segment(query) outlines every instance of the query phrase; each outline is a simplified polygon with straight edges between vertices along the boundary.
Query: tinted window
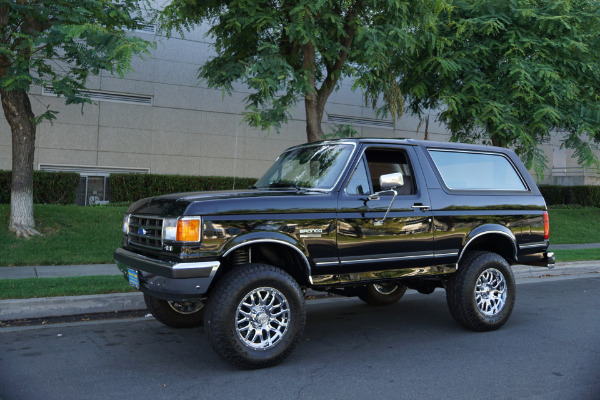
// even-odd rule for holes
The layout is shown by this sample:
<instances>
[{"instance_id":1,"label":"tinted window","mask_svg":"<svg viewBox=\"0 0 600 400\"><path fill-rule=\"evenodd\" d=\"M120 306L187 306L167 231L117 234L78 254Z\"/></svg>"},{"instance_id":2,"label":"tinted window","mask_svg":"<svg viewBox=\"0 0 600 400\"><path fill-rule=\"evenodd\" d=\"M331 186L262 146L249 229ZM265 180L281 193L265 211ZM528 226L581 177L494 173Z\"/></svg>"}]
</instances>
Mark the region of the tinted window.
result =
<instances>
[{"instance_id":1,"label":"tinted window","mask_svg":"<svg viewBox=\"0 0 600 400\"><path fill-rule=\"evenodd\" d=\"M527 189L512 165L507 158L499 154L458 152L454 151L428 150L446 186L451 189L476 190L514 190L523 191Z\"/></svg>"}]
</instances>

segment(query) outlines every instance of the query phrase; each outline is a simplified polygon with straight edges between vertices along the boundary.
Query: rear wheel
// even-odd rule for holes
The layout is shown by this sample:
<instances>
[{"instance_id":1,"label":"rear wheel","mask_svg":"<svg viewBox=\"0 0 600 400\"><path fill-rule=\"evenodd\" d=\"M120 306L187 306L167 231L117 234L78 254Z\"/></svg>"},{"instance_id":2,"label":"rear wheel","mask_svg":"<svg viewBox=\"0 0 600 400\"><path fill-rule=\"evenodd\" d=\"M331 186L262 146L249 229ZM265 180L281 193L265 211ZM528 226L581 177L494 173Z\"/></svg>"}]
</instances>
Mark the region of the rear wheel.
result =
<instances>
[{"instance_id":1,"label":"rear wheel","mask_svg":"<svg viewBox=\"0 0 600 400\"><path fill-rule=\"evenodd\" d=\"M210 294L205 315L205 328L210 344L217 354L230 363L241 368L261 368L273 366L284 360L294 349L303 331L306 317L304 297L300 288L294 279L284 271L271 265L261 264L248 264L235 268L221 278Z\"/></svg>"},{"instance_id":2,"label":"rear wheel","mask_svg":"<svg viewBox=\"0 0 600 400\"><path fill-rule=\"evenodd\" d=\"M498 329L506 323L512 312L515 303L516 287L513 273L507 261L498 254L489 252L473 252L466 254L458 269L448 281L447 292L447 300L450 311L454 319L465 328L477 331L489 331Z\"/></svg>"},{"instance_id":3,"label":"rear wheel","mask_svg":"<svg viewBox=\"0 0 600 400\"><path fill-rule=\"evenodd\" d=\"M375 306L384 306L394 304L400 300L406 292L407 288L404 284L393 282L391 283L369 284L365 288L363 293L357 296L362 300L368 304Z\"/></svg>"},{"instance_id":4,"label":"rear wheel","mask_svg":"<svg viewBox=\"0 0 600 400\"><path fill-rule=\"evenodd\" d=\"M160 299L144 294L145 303L155 319L168 326L176 328L190 328L203 325L204 317L204 303L200 301L194 302L184 302L168 301Z\"/></svg>"}]
</instances>

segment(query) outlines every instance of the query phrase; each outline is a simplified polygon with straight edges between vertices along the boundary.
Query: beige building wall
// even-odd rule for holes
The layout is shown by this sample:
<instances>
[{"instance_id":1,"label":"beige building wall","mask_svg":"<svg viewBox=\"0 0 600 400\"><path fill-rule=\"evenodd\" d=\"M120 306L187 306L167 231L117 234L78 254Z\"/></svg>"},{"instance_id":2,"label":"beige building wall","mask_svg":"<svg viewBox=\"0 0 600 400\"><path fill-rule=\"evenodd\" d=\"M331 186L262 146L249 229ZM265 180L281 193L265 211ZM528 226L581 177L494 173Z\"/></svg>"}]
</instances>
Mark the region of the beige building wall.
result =
<instances>
[{"instance_id":1,"label":"beige building wall","mask_svg":"<svg viewBox=\"0 0 600 400\"><path fill-rule=\"evenodd\" d=\"M88 89L110 94L143 96L151 104L133 104L129 102L96 101L91 105L79 106L66 106L63 99L42 93L42 89L36 86L31 93L34 111L39 114L48 107L60 112L52 124L45 122L38 127L35 155L35 168L69 168L86 172L100 167L106 172L129 169L159 174L210 175L248 177L259 177L282 151L288 147L306 142L304 107L301 101L292 112L292 119L279 133L256 130L243 123L244 98L249 94L243 85L236 85L235 91L230 97L219 90L210 89L196 78L198 68L211 56L210 42L204 37L205 27L188 34L183 38L170 38L140 33L145 39L157 41L157 47L147 59L133 62L134 71L121 79L105 73L89 80ZM414 116L406 115L398 120L394 129L392 121L375 121L388 127L376 127L372 120L377 118L372 109L365 106L362 94L351 90L351 82L343 82L339 90L332 94L327 104L323 125L325 131L330 132L334 125L328 122L329 116L355 119L354 127L365 137L406 138L424 139L425 125ZM583 174L570 167L578 167L570 152L560 152L558 139L543 145L551 167L541 180L545 183L554 183L553 171L560 174L560 167L568 175ZM11 136L9 127L2 116L0 120L0 169L11 170ZM428 139L446 141L450 136L431 114L428 129Z\"/></svg>"}]
</instances>

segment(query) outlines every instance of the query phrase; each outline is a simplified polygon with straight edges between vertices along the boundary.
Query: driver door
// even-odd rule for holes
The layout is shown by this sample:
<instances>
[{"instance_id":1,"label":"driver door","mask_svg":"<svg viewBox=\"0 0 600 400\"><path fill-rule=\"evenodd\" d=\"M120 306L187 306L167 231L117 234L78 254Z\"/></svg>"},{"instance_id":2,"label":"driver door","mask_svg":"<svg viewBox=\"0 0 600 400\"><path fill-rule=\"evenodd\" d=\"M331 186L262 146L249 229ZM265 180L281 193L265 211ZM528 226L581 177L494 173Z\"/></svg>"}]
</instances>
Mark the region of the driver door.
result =
<instances>
[{"instance_id":1,"label":"driver door","mask_svg":"<svg viewBox=\"0 0 600 400\"><path fill-rule=\"evenodd\" d=\"M429 210L429 198L422 175L411 146L392 146L372 145L363 147L362 153L345 187L340 193L338 201L338 255L340 264L342 282L354 282L396 278L409 274L414 270L433 265L433 235L432 214ZM392 173L402 173L405 184L396 188L397 197L391 191L382 192L379 181L380 176Z\"/></svg>"}]
</instances>

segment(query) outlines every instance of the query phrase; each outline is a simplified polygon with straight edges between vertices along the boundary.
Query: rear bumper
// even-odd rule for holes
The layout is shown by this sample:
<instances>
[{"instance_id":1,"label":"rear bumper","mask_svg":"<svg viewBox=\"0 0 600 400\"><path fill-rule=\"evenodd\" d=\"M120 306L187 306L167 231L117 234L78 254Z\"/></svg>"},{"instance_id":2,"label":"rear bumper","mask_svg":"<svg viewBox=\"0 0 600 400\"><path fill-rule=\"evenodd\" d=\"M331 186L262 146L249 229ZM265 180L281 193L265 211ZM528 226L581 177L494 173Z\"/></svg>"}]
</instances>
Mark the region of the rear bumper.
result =
<instances>
[{"instance_id":1,"label":"rear bumper","mask_svg":"<svg viewBox=\"0 0 600 400\"><path fill-rule=\"evenodd\" d=\"M126 279L128 279L128 269L137 272L140 290L151 296L166 300L177 301L190 301L200 299L204 297L220 265L219 261L181 263L169 262L155 259L144 256L120 248L115 251L114 256L117 266L121 271Z\"/></svg>"},{"instance_id":2,"label":"rear bumper","mask_svg":"<svg viewBox=\"0 0 600 400\"><path fill-rule=\"evenodd\" d=\"M549 269L554 268L556 263L554 253L545 251L546 252L531 254L524 256L519 257L519 263L526 265L540 267L545 267Z\"/></svg>"}]
</instances>

